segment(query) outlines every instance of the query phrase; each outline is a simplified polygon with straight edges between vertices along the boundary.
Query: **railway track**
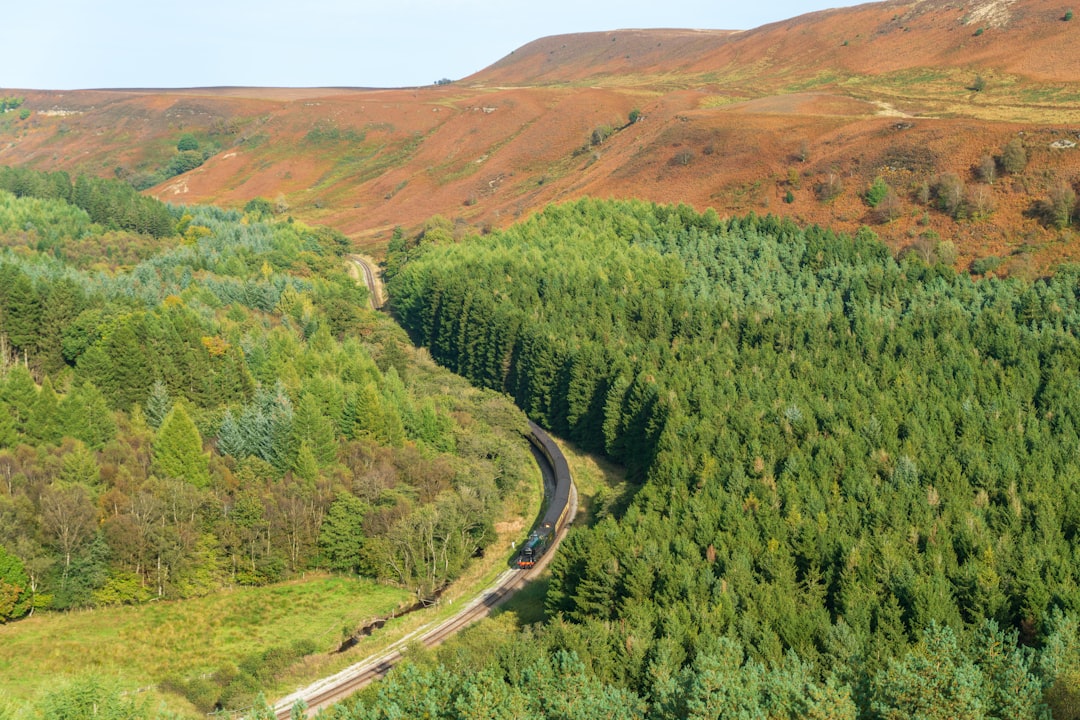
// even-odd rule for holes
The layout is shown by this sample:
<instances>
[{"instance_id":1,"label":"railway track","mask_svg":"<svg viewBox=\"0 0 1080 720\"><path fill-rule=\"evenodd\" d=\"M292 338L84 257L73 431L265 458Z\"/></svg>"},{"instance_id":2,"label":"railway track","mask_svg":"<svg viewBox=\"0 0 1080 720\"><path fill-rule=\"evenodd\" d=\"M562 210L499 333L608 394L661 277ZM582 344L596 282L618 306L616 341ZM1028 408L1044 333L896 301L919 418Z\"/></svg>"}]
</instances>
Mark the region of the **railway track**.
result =
<instances>
[{"instance_id":1,"label":"railway track","mask_svg":"<svg viewBox=\"0 0 1080 720\"><path fill-rule=\"evenodd\" d=\"M290 718L292 708L300 699L306 703L308 717L343 700L372 682L385 676L403 657L407 645L417 641L426 647L435 647L464 628L486 616L528 582L542 574L577 512L577 495L565 458L551 439L540 427L530 422L530 438L534 447L534 455L541 470L550 500L544 519L559 518L554 524L555 534L550 547L530 569L524 570L515 568L507 569L496 578L495 582L468 602L462 609L446 620L426 625L399 640L381 652L281 699L274 707L275 716L283 720ZM359 255L349 255L349 262L360 270L368 287L373 310L383 305L374 271L369 261Z\"/></svg>"},{"instance_id":2,"label":"railway track","mask_svg":"<svg viewBox=\"0 0 1080 720\"><path fill-rule=\"evenodd\" d=\"M545 479L545 484L553 486L552 499L564 500L566 504L565 520L558 528L549 550L529 570L509 569L500 574L494 583L469 601L461 610L446 620L424 626L398 641L379 654L370 657L330 677L323 679L280 700L274 707L276 717L287 720L295 703L302 699L307 705L307 716L311 718L318 710L327 708L386 675L403 657L406 646L416 641L426 647L435 647L464 628L486 616L528 582L542 574L577 512L577 494L563 456L540 428L531 424L535 445L543 449L534 453ZM559 482L567 483L564 493L559 491ZM549 458L547 453L558 453L557 457Z\"/></svg>"},{"instance_id":3,"label":"railway track","mask_svg":"<svg viewBox=\"0 0 1080 720\"><path fill-rule=\"evenodd\" d=\"M353 254L347 256L349 261L354 267L358 268L369 291L369 301L373 310L378 310L383 306L384 302L381 291L381 286L377 278L371 261L363 256Z\"/></svg>"}]
</instances>

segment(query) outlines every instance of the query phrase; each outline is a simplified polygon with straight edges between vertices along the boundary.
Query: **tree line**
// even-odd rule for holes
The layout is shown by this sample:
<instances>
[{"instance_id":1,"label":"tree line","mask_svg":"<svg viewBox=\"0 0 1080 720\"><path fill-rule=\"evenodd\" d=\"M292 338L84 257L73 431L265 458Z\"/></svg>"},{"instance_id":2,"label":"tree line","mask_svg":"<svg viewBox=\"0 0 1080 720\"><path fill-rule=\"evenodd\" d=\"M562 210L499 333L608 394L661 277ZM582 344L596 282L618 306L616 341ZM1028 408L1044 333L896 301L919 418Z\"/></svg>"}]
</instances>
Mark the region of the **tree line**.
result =
<instances>
[{"instance_id":1,"label":"tree line","mask_svg":"<svg viewBox=\"0 0 1080 720\"><path fill-rule=\"evenodd\" d=\"M0 166L0 189L10 193L19 198L26 197L50 200L61 200L85 211L92 221L108 228L129 230L158 238L174 236L177 220L165 204L153 198L143 196L126 183L80 174L73 181L68 173L60 171L46 173L19 167Z\"/></svg>"}]
</instances>

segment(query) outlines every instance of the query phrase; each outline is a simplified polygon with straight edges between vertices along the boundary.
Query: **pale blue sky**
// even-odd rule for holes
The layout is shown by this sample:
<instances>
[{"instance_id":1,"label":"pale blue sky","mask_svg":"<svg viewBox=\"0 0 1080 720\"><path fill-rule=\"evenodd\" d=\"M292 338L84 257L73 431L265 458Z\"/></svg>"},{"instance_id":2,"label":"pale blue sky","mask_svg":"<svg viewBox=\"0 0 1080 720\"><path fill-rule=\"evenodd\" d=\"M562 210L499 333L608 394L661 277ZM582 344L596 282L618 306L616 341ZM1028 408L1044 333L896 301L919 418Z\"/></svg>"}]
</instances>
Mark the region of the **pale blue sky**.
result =
<instances>
[{"instance_id":1,"label":"pale blue sky","mask_svg":"<svg viewBox=\"0 0 1080 720\"><path fill-rule=\"evenodd\" d=\"M458 79L486 67L531 40L554 34L636 28L747 29L820 9L858 4L858 0L774 0L770 2L718 0L491 0L303 0L190 0L173 4L151 0L13 0L2 10L3 58L0 62L0 88L66 89L112 87L187 87L217 85L278 86L351 86L390 87L426 85L444 77Z\"/></svg>"}]
</instances>

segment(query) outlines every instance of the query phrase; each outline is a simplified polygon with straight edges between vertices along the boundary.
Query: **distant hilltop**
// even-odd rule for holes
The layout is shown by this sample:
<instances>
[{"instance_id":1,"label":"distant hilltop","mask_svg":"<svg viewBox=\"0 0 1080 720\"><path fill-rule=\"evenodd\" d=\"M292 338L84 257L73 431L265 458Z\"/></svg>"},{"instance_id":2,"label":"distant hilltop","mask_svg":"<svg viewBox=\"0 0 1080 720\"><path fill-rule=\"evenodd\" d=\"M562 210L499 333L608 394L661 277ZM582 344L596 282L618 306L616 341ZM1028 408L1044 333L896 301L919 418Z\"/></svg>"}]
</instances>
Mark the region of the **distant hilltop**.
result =
<instances>
[{"instance_id":1,"label":"distant hilltop","mask_svg":"<svg viewBox=\"0 0 1080 720\"><path fill-rule=\"evenodd\" d=\"M775 213L852 232L867 224L898 251L934 234L956 243L958 264L986 255L1008 256L1023 237L1025 261L1033 272L1072 253L1041 209L1056 189L1080 179L1080 88L1080 24L1060 3L1041 0L883 2L817 12L750 30L631 29L540 38L463 80L398 90L233 88L54 92L0 91L26 98L21 112L0 115L0 163L75 170L124 179L165 201L240 206L260 196L292 216L341 228L358 244L379 248L397 227L418 228L433 214L451 219L459 233L503 226L552 202L588 195L640 198L714 208L722 214ZM1002 149L1014 139L1023 145L1028 163L1020 173L1001 166ZM887 212L867 203L867 190L879 179L891 192ZM935 189L945 180L961 198L943 203ZM177 149L183 134L196 136L198 151Z\"/></svg>"}]
</instances>

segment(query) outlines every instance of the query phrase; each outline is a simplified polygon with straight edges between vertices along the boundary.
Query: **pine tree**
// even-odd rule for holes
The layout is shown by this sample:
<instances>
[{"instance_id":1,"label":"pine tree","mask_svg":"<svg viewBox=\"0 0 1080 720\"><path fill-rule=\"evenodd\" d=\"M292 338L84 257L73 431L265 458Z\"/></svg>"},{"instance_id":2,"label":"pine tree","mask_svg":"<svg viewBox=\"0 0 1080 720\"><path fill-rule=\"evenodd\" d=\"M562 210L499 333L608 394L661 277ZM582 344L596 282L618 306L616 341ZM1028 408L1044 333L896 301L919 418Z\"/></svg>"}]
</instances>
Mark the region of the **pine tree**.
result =
<instances>
[{"instance_id":1,"label":"pine tree","mask_svg":"<svg viewBox=\"0 0 1080 720\"><path fill-rule=\"evenodd\" d=\"M74 448L63 456L59 478L60 482L69 485L83 485L91 488L100 482L100 470L95 455L81 443L76 443Z\"/></svg>"},{"instance_id":2,"label":"pine tree","mask_svg":"<svg viewBox=\"0 0 1080 720\"><path fill-rule=\"evenodd\" d=\"M75 386L60 402L60 422L64 435L80 440L93 450L101 450L116 434L117 428L113 412L109 407L104 395L95 385L84 381Z\"/></svg>"},{"instance_id":3,"label":"pine tree","mask_svg":"<svg viewBox=\"0 0 1080 720\"><path fill-rule=\"evenodd\" d=\"M158 430L174 404L165 384L160 379L155 381L150 393L145 402L144 410L147 422L153 429Z\"/></svg>"},{"instance_id":4,"label":"pine tree","mask_svg":"<svg viewBox=\"0 0 1080 720\"><path fill-rule=\"evenodd\" d=\"M987 690L984 676L962 651L952 630L948 627L933 623L926 631L921 646L901 659L890 661L887 669L878 673L874 680L873 699L872 705L874 712L884 720L907 720L914 717L923 720L981 720L985 715L987 707Z\"/></svg>"},{"instance_id":5,"label":"pine tree","mask_svg":"<svg viewBox=\"0 0 1080 720\"><path fill-rule=\"evenodd\" d=\"M22 365L16 365L9 370L0 391L0 399L6 403L12 415L17 431L25 434L30 421L34 404L37 398L38 389L28 370Z\"/></svg>"},{"instance_id":6,"label":"pine tree","mask_svg":"<svg viewBox=\"0 0 1080 720\"><path fill-rule=\"evenodd\" d=\"M292 432L292 442L298 449L301 443L306 443L309 451L320 467L328 466L337 459L337 442L335 425L331 419L323 414L319 401L311 392L305 392L301 397L293 415Z\"/></svg>"},{"instance_id":7,"label":"pine tree","mask_svg":"<svg viewBox=\"0 0 1080 720\"><path fill-rule=\"evenodd\" d=\"M331 505L319 532L318 544L327 561L328 567L339 572L354 573L359 571L362 563L364 538L363 519L369 508L366 503L348 493L340 493Z\"/></svg>"},{"instance_id":8,"label":"pine tree","mask_svg":"<svg viewBox=\"0 0 1080 720\"><path fill-rule=\"evenodd\" d=\"M7 448L14 447L18 440L18 434L14 415L6 403L0 401L0 448Z\"/></svg>"},{"instance_id":9,"label":"pine tree","mask_svg":"<svg viewBox=\"0 0 1080 720\"><path fill-rule=\"evenodd\" d=\"M160 477L184 479L197 487L206 487L210 484L209 457L203 452L201 435L182 404L177 404L166 417L153 441L152 450L153 469Z\"/></svg>"},{"instance_id":10,"label":"pine tree","mask_svg":"<svg viewBox=\"0 0 1080 720\"><path fill-rule=\"evenodd\" d=\"M26 433L29 437L42 443L51 444L58 442L63 433L60 420L60 402L50 380L46 375L32 407L30 417L27 424Z\"/></svg>"}]
</instances>

